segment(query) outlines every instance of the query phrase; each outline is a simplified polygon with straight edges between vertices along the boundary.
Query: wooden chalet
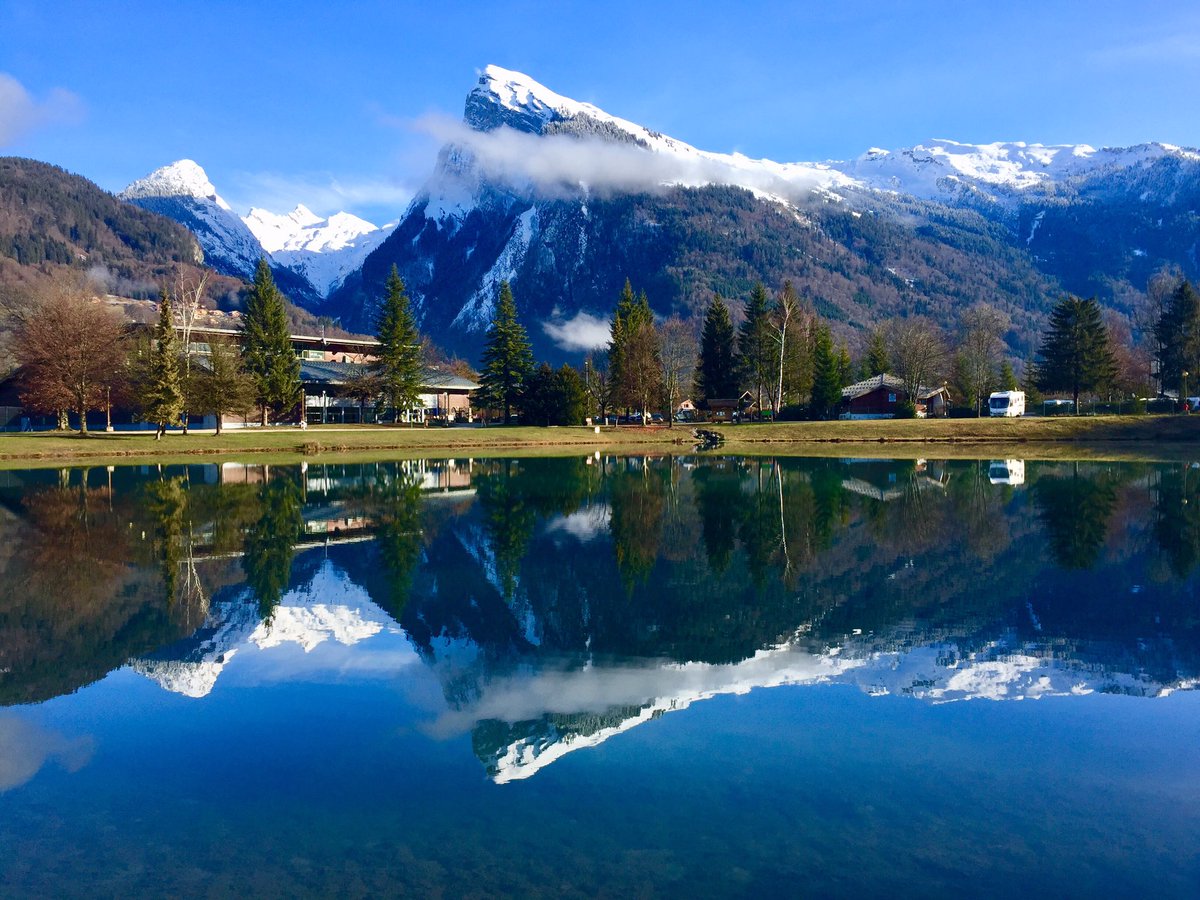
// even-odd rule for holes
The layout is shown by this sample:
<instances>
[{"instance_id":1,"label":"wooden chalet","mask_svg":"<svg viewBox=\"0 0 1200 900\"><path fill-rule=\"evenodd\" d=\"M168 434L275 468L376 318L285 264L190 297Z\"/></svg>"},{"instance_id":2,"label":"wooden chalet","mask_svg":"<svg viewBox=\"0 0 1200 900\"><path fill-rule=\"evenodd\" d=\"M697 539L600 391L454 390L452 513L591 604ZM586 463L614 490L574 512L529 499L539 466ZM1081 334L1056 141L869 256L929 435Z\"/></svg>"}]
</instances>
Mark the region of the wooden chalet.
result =
<instances>
[{"instance_id":1,"label":"wooden chalet","mask_svg":"<svg viewBox=\"0 0 1200 900\"><path fill-rule=\"evenodd\" d=\"M895 417L898 406L909 399L902 380L889 374L882 374L856 383L843 389L840 416L844 419L871 419ZM921 386L914 401L918 417L939 417L947 414L949 407L949 394L944 386L930 388Z\"/></svg>"},{"instance_id":2,"label":"wooden chalet","mask_svg":"<svg viewBox=\"0 0 1200 900\"><path fill-rule=\"evenodd\" d=\"M744 419L753 414L758 410L752 394L748 391L744 391L740 396L732 398L712 398L705 401L704 406L710 420L716 422L729 422Z\"/></svg>"}]
</instances>

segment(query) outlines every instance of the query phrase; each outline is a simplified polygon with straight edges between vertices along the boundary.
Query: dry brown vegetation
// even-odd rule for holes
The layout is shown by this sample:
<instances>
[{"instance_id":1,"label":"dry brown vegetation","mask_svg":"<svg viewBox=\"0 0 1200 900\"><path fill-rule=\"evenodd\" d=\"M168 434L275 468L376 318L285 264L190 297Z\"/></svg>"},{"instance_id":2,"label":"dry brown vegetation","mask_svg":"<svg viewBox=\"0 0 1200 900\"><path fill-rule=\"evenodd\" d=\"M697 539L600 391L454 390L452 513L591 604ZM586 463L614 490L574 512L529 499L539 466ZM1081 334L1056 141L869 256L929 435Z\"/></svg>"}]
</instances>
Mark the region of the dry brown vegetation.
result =
<instances>
[{"instance_id":1,"label":"dry brown vegetation","mask_svg":"<svg viewBox=\"0 0 1200 900\"><path fill-rule=\"evenodd\" d=\"M37 463L105 462L147 457L159 461L190 456L309 458L337 455L371 456L554 455L573 452L690 453L695 442L689 427L608 427L596 432L586 427L405 428L316 426L304 431L295 428L243 429L217 436L209 432L169 435L156 446L152 432L94 434L86 439L62 433L0 434L0 465L11 468ZM839 455L890 457L918 455L1039 458L1069 456L1187 459L1200 452L1200 416L1098 416L1012 419L834 421L722 426L713 427L727 437L722 450L738 454Z\"/></svg>"}]
</instances>

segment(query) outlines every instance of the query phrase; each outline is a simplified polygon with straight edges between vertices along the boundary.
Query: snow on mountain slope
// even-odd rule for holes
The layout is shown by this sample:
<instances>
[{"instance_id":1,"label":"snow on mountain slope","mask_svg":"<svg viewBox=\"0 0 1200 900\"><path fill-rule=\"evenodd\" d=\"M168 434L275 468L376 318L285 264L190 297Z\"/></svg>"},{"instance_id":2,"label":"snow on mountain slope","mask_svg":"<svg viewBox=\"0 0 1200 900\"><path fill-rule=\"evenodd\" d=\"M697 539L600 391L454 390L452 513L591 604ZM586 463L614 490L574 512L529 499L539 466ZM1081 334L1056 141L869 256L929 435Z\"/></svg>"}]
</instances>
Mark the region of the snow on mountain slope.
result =
<instances>
[{"instance_id":1,"label":"snow on mountain slope","mask_svg":"<svg viewBox=\"0 0 1200 900\"><path fill-rule=\"evenodd\" d=\"M239 217L219 194L203 169L192 160L180 160L133 183L118 196L122 199L181 222L197 236L209 264L223 273L245 278L251 277L259 259L264 256L274 265L292 270L322 298L341 283L388 235L395 224L382 228L344 211L323 219L300 204L290 214L280 215L254 207L246 217Z\"/></svg>"},{"instance_id":2,"label":"snow on mountain slope","mask_svg":"<svg viewBox=\"0 0 1200 900\"><path fill-rule=\"evenodd\" d=\"M488 65L467 99L464 123L480 136L460 135L478 164L487 169L516 169L535 182L578 182L593 190L645 189L656 184L694 187L713 184L735 184L774 199L802 199L814 190L853 185L854 181L827 163L783 163L741 155L705 151L585 103L562 96L522 73ZM530 142L492 133L502 126L542 138L547 152L538 152Z\"/></svg>"},{"instance_id":3,"label":"snow on mountain slope","mask_svg":"<svg viewBox=\"0 0 1200 900\"><path fill-rule=\"evenodd\" d=\"M929 199L944 199L965 185L993 196L996 190L1020 192L1049 187L1083 177L1150 163L1168 156L1200 162L1200 153L1166 144L1148 143L1126 148L1106 148L1098 150L1088 145L1047 145L1018 142L999 142L988 144L969 144L946 140L935 140L928 143L894 151L873 149L853 160L828 164L864 186Z\"/></svg>"},{"instance_id":4,"label":"snow on mountain slope","mask_svg":"<svg viewBox=\"0 0 1200 900\"><path fill-rule=\"evenodd\" d=\"M169 691L197 699L209 695L228 663L242 650L249 648L265 651L288 644L298 646L307 654L328 641L350 647L397 626L345 572L326 559L309 582L285 593L268 622L261 620L258 604L248 590L232 601L213 605L205 622L190 639L156 654L132 661L132 669Z\"/></svg>"},{"instance_id":5,"label":"snow on mountain slope","mask_svg":"<svg viewBox=\"0 0 1200 900\"><path fill-rule=\"evenodd\" d=\"M170 197L185 197L201 200L208 200L224 210L231 211L231 207L219 196L203 168L191 159L184 159L158 169L127 187L120 196L127 200Z\"/></svg>"},{"instance_id":6,"label":"snow on mountain slope","mask_svg":"<svg viewBox=\"0 0 1200 900\"><path fill-rule=\"evenodd\" d=\"M742 695L761 688L831 684L851 685L872 696L902 696L936 704L969 700L1011 701L1087 695L1101 692L1156 698L1198 687L1193 678L1164 685L1140 673L1100 672L1076 660L1055 658L1035 647L1022 646L1005 636L978 650L966 651L953 643L936 643L900 651L884 652L851 644L816 654L788 642L733 664L678 663L614 666L589 665L583 669L531 671L493 680L482 687L472 705L446 711L435 731L452 732L476 721L519 723L511 742L494 747L486 763L496 784L526 779L569 753L591 747L667 713L686 709L694 703L724 695Z\"/></svg>"},{"instance_id":7,"label":"snow on mountain slope","mask_svg":"<svg viewBox=\"0 0 1200 900\"><path fill-rule=\"evenodd\" d=\"M579 132L565 129L576 136L612 137L616 134L670 162L649 166L644 174L665 184L692 186L708 184L734 184L775 199L796 200L814 190L836 194L839 189L870 188L892 191L926 199L945 199L965 186L990 193L996 189L1018 191L1060 183L1078 177L1150 163L1167 156L1200 161L1200 153L1168 144L1148 143L1126 148L1097 149L1087 145L1047 145L1019 142L972 144L942 139L892 151L873 149L853 160L817 162L784 162L700 150L660 133L559 94L519 72L488 65L467 99L466 125L484 134L504 126L551 137L563 128L555 127L579 118L602 124L605 128Z\"/></svg>"},{"instance_id":8,"label":"snow on mountain slope","mask_svg":"<svg viewBox=\"0 0 1200 900\"><path fill-rule=\"evenodd\" d=\"M202 168L194 161L184 159L159 169L130 185L117 196L122 199L175 220L189 228L199 241L204 252L206 263L225 274L241 277L251 276L259 259L265 254L260 242L219 195Z\"/></svg>"},{"instance_id":9,"label":"snow on mountain slope","mask_svg":"<svg viewBox=\"0 0 1200 900\"><path fill-rule=\"evenodd\" d=\"M394 222L381 228L352 214L340 212L323 219L301 204L287 215L279 215L260 208L252 208L242 220L264 248L278 264L287 266L305 277L321 295L326 295L338 286L348 274L361 266L363 259L383 241L395 226Z\"/></svg>"}]
</instances>

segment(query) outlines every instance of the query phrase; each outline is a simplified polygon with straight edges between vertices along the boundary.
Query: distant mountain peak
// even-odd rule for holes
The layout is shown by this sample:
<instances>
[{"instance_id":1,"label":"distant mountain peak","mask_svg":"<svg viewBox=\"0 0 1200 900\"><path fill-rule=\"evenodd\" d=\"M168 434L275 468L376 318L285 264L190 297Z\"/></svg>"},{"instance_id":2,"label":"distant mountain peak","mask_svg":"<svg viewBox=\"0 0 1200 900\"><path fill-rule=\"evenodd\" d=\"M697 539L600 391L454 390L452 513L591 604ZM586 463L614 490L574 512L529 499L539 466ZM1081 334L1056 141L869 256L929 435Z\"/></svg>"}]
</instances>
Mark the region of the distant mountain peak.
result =
<instances>
[{"instance_id":1,"label":"distant mountain peak","mask_svg":"<svg viewBox=\"0 0 1200 900\"><path fill-rule=\"evenodd\" d=\"M489 64L483 71L476 86L467 98L468 113L473 104L483 107L496 107L513 115L499 117L516 121L483 121L481 130L489 130L499 124L508 124L521 130L541 131L541 127L550 122L583 114L598 118L609 118L607 114L590 104L581 103L555 92L526 74ZM468 115L468 125L475 126ZM531 124L535 127L520 127Z\"/></svg>"},{"instance_id":2,"label":"distant mountain peak","mask_svg":"<svg viewBox=\"0 0 1200 900\"><path fill-rule=\"evenodd\" d=\"M300 203L289 214L281 215L259 208L252 208L242 221L263 247L277 263L288 267L305 277L320 294L326 295L340 284L350 272L360 267L364 258L387 237L395 223L381 228L353 214L342 212L323 218Z\"/></svg>"},{"instance_id":3,"label":"distant mountain peak","mask_svg":"<svg viewBox=\"0 0 1200 900\"><path fill-rule=\"evenodd\" d=\"M231 207L219 195L202 167L192 159L183 159L160 168L131 184L118 196L123 200L133 200L150 198L187 197L214 202L222 209L229 211Z\"/></svg>"}]
</instances>

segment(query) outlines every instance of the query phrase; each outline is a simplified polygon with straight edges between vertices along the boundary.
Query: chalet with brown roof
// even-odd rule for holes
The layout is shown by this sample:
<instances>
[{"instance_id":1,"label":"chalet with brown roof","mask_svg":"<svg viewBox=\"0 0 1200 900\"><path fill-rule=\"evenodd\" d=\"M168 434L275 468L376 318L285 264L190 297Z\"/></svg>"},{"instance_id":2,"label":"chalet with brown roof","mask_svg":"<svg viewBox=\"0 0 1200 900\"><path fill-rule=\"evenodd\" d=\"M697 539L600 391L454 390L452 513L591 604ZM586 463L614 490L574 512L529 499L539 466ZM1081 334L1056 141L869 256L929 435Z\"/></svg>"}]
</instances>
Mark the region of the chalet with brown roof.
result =
<instances>
[{"instance_id":1,"label":"chalet with brown roof","mask_svg":"<svg viewBox=\"0 0 1200 900\"><path fill-rule=\"evenodd\" d=\"M894 418L898 406L909 399L902 380L889 374L882 374L843 388L840 417L844 419ZM946 415L949 408L949 395L945 386L931 387L921 386L914 401L918 417L938 417Z\"/></svg>"}]
</instances>

